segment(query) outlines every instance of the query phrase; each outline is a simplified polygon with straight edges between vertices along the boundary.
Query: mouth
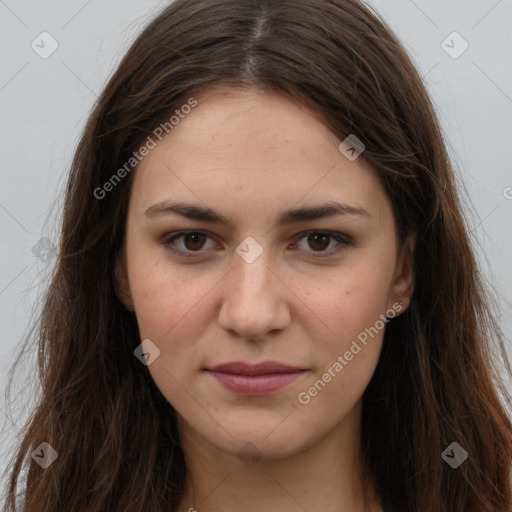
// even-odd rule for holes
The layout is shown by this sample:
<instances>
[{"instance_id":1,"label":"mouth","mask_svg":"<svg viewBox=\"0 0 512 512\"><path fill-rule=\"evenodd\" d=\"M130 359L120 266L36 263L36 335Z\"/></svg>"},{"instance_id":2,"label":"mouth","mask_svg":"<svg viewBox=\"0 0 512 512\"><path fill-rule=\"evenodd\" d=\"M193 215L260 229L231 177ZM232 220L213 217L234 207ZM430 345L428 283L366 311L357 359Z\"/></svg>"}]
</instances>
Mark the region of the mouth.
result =
<instances>
[{"instance_id":1,"label":"mouth","mask_svg":"<svg viewBox=\"0 0 512 512\"><path fill-rule=\"evenodd\" d=\"M302 368L289 366L281 363L269 361L253 365L241 362L225 363L206 370L211 376L227 390L240 395L247 395L258 396L272 394L283 389L298 379L308 371Z\"/></svg>"}]
</instances>

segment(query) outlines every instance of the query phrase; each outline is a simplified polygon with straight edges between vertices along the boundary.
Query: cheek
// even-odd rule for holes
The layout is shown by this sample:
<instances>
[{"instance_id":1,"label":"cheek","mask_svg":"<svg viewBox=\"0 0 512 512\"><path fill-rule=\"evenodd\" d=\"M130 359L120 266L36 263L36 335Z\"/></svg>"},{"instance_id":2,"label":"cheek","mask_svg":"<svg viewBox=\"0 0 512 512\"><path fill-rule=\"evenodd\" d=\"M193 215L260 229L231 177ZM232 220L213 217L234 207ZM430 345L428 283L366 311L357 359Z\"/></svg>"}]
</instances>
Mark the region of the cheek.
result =
<instances>
[{"instance_id":1,"label":"cheek","mask_svg":"<svg viewBox=\"0 0 512 512\"><path fill-rule=\"evenodd\" d=\"M155 383L167 400L178 410L194 407L192 398L184 390L193 389L194 379L198 374L204 356L198 343L211 323L211 304L208 300L208 291L212 289L216 280L206 276L192 280L168 269L161 271L156 265L153 269L149 268L139 276L134 273L134 284L132 288L137 321L142 339L151 339L160 350L160 354L148 368Z\"/></svg>"},{"instance_id":2,"label":"cheek","mask_svg":"<svg viewBox=\"0 0 512 512\"><path fill-rule=\"evenodd\" d=\"M388 306L391 279L392 255L384 254L376 255L372 253L369 258L360 258L349 266L340 267L337 273L322 286L316 286L313 290L306 294L307 300L322 321L316 332L310 334L315 344L315 356L318 363L317 372L309 386L321 380L315 388L311 390L315 407L329 407L334 403L352 404L361 396L372 376L379 359L384 335L387 324L385 316ZM314 393L323 394L321 399L313 398ZM322 326L328 326L328 331Z\"/></svg>"},{"instance_id":3,"label":"cheek","mask_svg":"<svg viewBox=\"0 0 512 512\"><path fill-rule=\"evenodd\" d=\"M346 280L343 287L338 286L330 288L330 293L317 293L316 298L317 306L323 303L322 323L329 326L329 336L324 335L326 330L319 327L316 333L310 333L315 345L314 354L316 363L312 376L301 388L297 400L304 409L304 428L325 429L327 424L334 426L350 411L362 396L372 377L379 359L384 334L387 322L380 317L386 313L386 294L384 289L378 290L368 284L376 281L356 280Z\"/></svg>"},{"instance_id":4,"label":"cheek","mask_svg":"<svg viewBox=\"0 0 512 512\"><path fill-rule=\"evenodd\" d=\"M319 312L326 325L330 327L331 333L339 335L338 339L347 341L374 324L388 308L388 302L390 291L391 274L389 268L384 268L384 265L365 265L362 260L358 265L348 268L341 269L336 276L323 286L316 286L315 291L306 294L307 300L314 310Z\"/></svg>"},{"instance_id":5,"label":"cheek","mask_svg":"<svg viewBox=\"0 0 512 512\"><path fill-rule=\"evenodd\" d=\"M357 388L357 382L369 380L378 361L386 324L385 319L381 320L381 315L385 314L386 308L381 297L374 293L367 293L366 290L354 287L341 294L333 295L332 300L326 303L323 316L324 323L329 326L329 335L325 337L325 329L322 330L322 342L316 344L316 350L320 364L318 370L323 373L331 369L330 378L327 374L324 379L331 380L333 372L339 377L332 379L342 386L342 381L348 381Z\"/></svg>"},{"instance_id":6,"label":"cheek","mask_svg":"<svg viewBox=\"0 0 512 512\"><path fill-rule=\"evenodd\" d=\"M139 272L134 258L130 284L135 311L141 339L150 339L160 350L159 358L148 368L157 382L166 376L157 374L164 369L181 382L187 379L187 371L198 364L197 341L202 337L210 324L208 293L219 279L206 275L192 279L170 267L159 264L151 265Z\"/></svg>"}]
</instances>

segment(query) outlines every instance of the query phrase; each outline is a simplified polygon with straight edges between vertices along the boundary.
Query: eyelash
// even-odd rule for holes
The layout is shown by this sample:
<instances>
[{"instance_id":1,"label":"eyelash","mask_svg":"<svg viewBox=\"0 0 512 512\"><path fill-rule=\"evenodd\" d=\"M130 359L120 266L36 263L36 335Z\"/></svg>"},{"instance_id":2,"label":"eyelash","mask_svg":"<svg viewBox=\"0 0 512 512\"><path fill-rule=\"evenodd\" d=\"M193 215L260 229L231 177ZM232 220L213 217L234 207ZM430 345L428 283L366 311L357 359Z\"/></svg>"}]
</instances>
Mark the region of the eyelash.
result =
<instances>
[{"instance_id":1,"label":"eyelash","mask_svg":"<svg viewBox=\"0 0 512 512\"><path fill-rule=\"evenodd\" d=\"M340 244L338 248L327 251L321 251L313 252L312 258L322 258L331 256L335 253L339 253L349 246L353 245L351 238L347 235L337 232L313 230L300 233L295 239L294 244L312 234L317 234L326 235ZM185 251L177 249L171 245L175 240L189 234L201 234L211 238L206 232L198 230L187 230L178 232L169 237L169 233L163 237L161 243L170 251L181 256L188 257L193 257L204 252L201 249L196 251Z\"/></svg>"}]
</instances>

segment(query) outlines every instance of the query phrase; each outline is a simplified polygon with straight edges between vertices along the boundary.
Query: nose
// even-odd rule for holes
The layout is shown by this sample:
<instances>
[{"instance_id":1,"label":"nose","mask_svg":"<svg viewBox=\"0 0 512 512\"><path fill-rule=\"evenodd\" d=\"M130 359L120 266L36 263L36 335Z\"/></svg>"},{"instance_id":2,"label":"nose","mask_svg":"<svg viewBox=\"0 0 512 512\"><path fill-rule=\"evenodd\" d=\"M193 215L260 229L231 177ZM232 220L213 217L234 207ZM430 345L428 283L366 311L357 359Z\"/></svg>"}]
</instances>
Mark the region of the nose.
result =
<instances>
[{"instance_id":1,"label":"nose","mask_svg":"<svg viewBox=\"0 0 512 512\"><path fill-rule=\"evenodd\" d=\"M290 322L290 314L288 300L292 294L279 276L277 271L271 268L272 262L267 259L264 252L254 261L249 263L235 253L233 257L233 266L225 278L222 293L222 304L219 314L219 323L222 328L244 339L261 340L278 331L286 328Z\"/></svg>"}]
</instances>

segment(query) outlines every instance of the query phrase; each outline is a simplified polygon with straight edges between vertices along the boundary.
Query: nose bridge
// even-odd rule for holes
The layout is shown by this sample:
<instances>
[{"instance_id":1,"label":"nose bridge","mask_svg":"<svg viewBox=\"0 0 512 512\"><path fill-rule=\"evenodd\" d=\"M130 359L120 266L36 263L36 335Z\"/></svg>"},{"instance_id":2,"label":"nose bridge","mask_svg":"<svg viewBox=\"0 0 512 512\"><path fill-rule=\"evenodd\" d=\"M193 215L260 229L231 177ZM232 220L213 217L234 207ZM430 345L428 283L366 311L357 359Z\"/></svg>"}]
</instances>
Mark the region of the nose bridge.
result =
<instances>
[{"instance_id":1,"label":"nose bridge","mask_svg":"<svg viewBox=\"0 0 512 512\"><path fill-rule=\"evenodd\" d=\"M235 271L238 279L242 281L258 288L264 288L269 284L271 272L269 266L270 262L268 256L268 251L266 251L264 256L263 254L251 262L245 260L241 257L235 264Z\"/></svg>"},{"instance_id":2,"label":"nose bridge","mask_svg":"<svg viewBox=\"0 0 512 512\"><path fill-rule=\"evenodd\" d=\"M267 302L272 300L272 282L275 277L270 269L271 263L268 250L263 252L256 257L247 259L242 256L237 255L234 257L232 278L232 292L242 306L247 300L249 307L254 299Z\"/></svg>"},{"instance_id":3,"label":"nose bridge","mask_svg":"<svg viewBox=\"0 0 512 512\"><path fill-rule=\"evenodd\" d=\"M220 313L219 322L226 329L238 332L241 336L249 338L262 338L268 331L285 327L289 317L286 306L283 301L281 283L271 269L272 263L269 251L258 250L259 254L255 255L255 246L250 243L243 253L244 245L241 243L233 257L233 265L224 291L223 302Z\"/></svg>"},{"instance_id":4,"label":"nose bridge","mask_svg":"<svg viewBox=\"0 0 512 512\"><path fill-rule=\"evenodd\" d=\"M271 276L273 275L269 267L272 263L271 258L271 252L268 248L264 248L255 238L248 236L237 246L235 255L233 255L234 279L238 292L244 295L250 296L255 294L264 293L266 288L271 284ZM260 238L260 242L264 243Z\"/></svg>"}]
</instances>

